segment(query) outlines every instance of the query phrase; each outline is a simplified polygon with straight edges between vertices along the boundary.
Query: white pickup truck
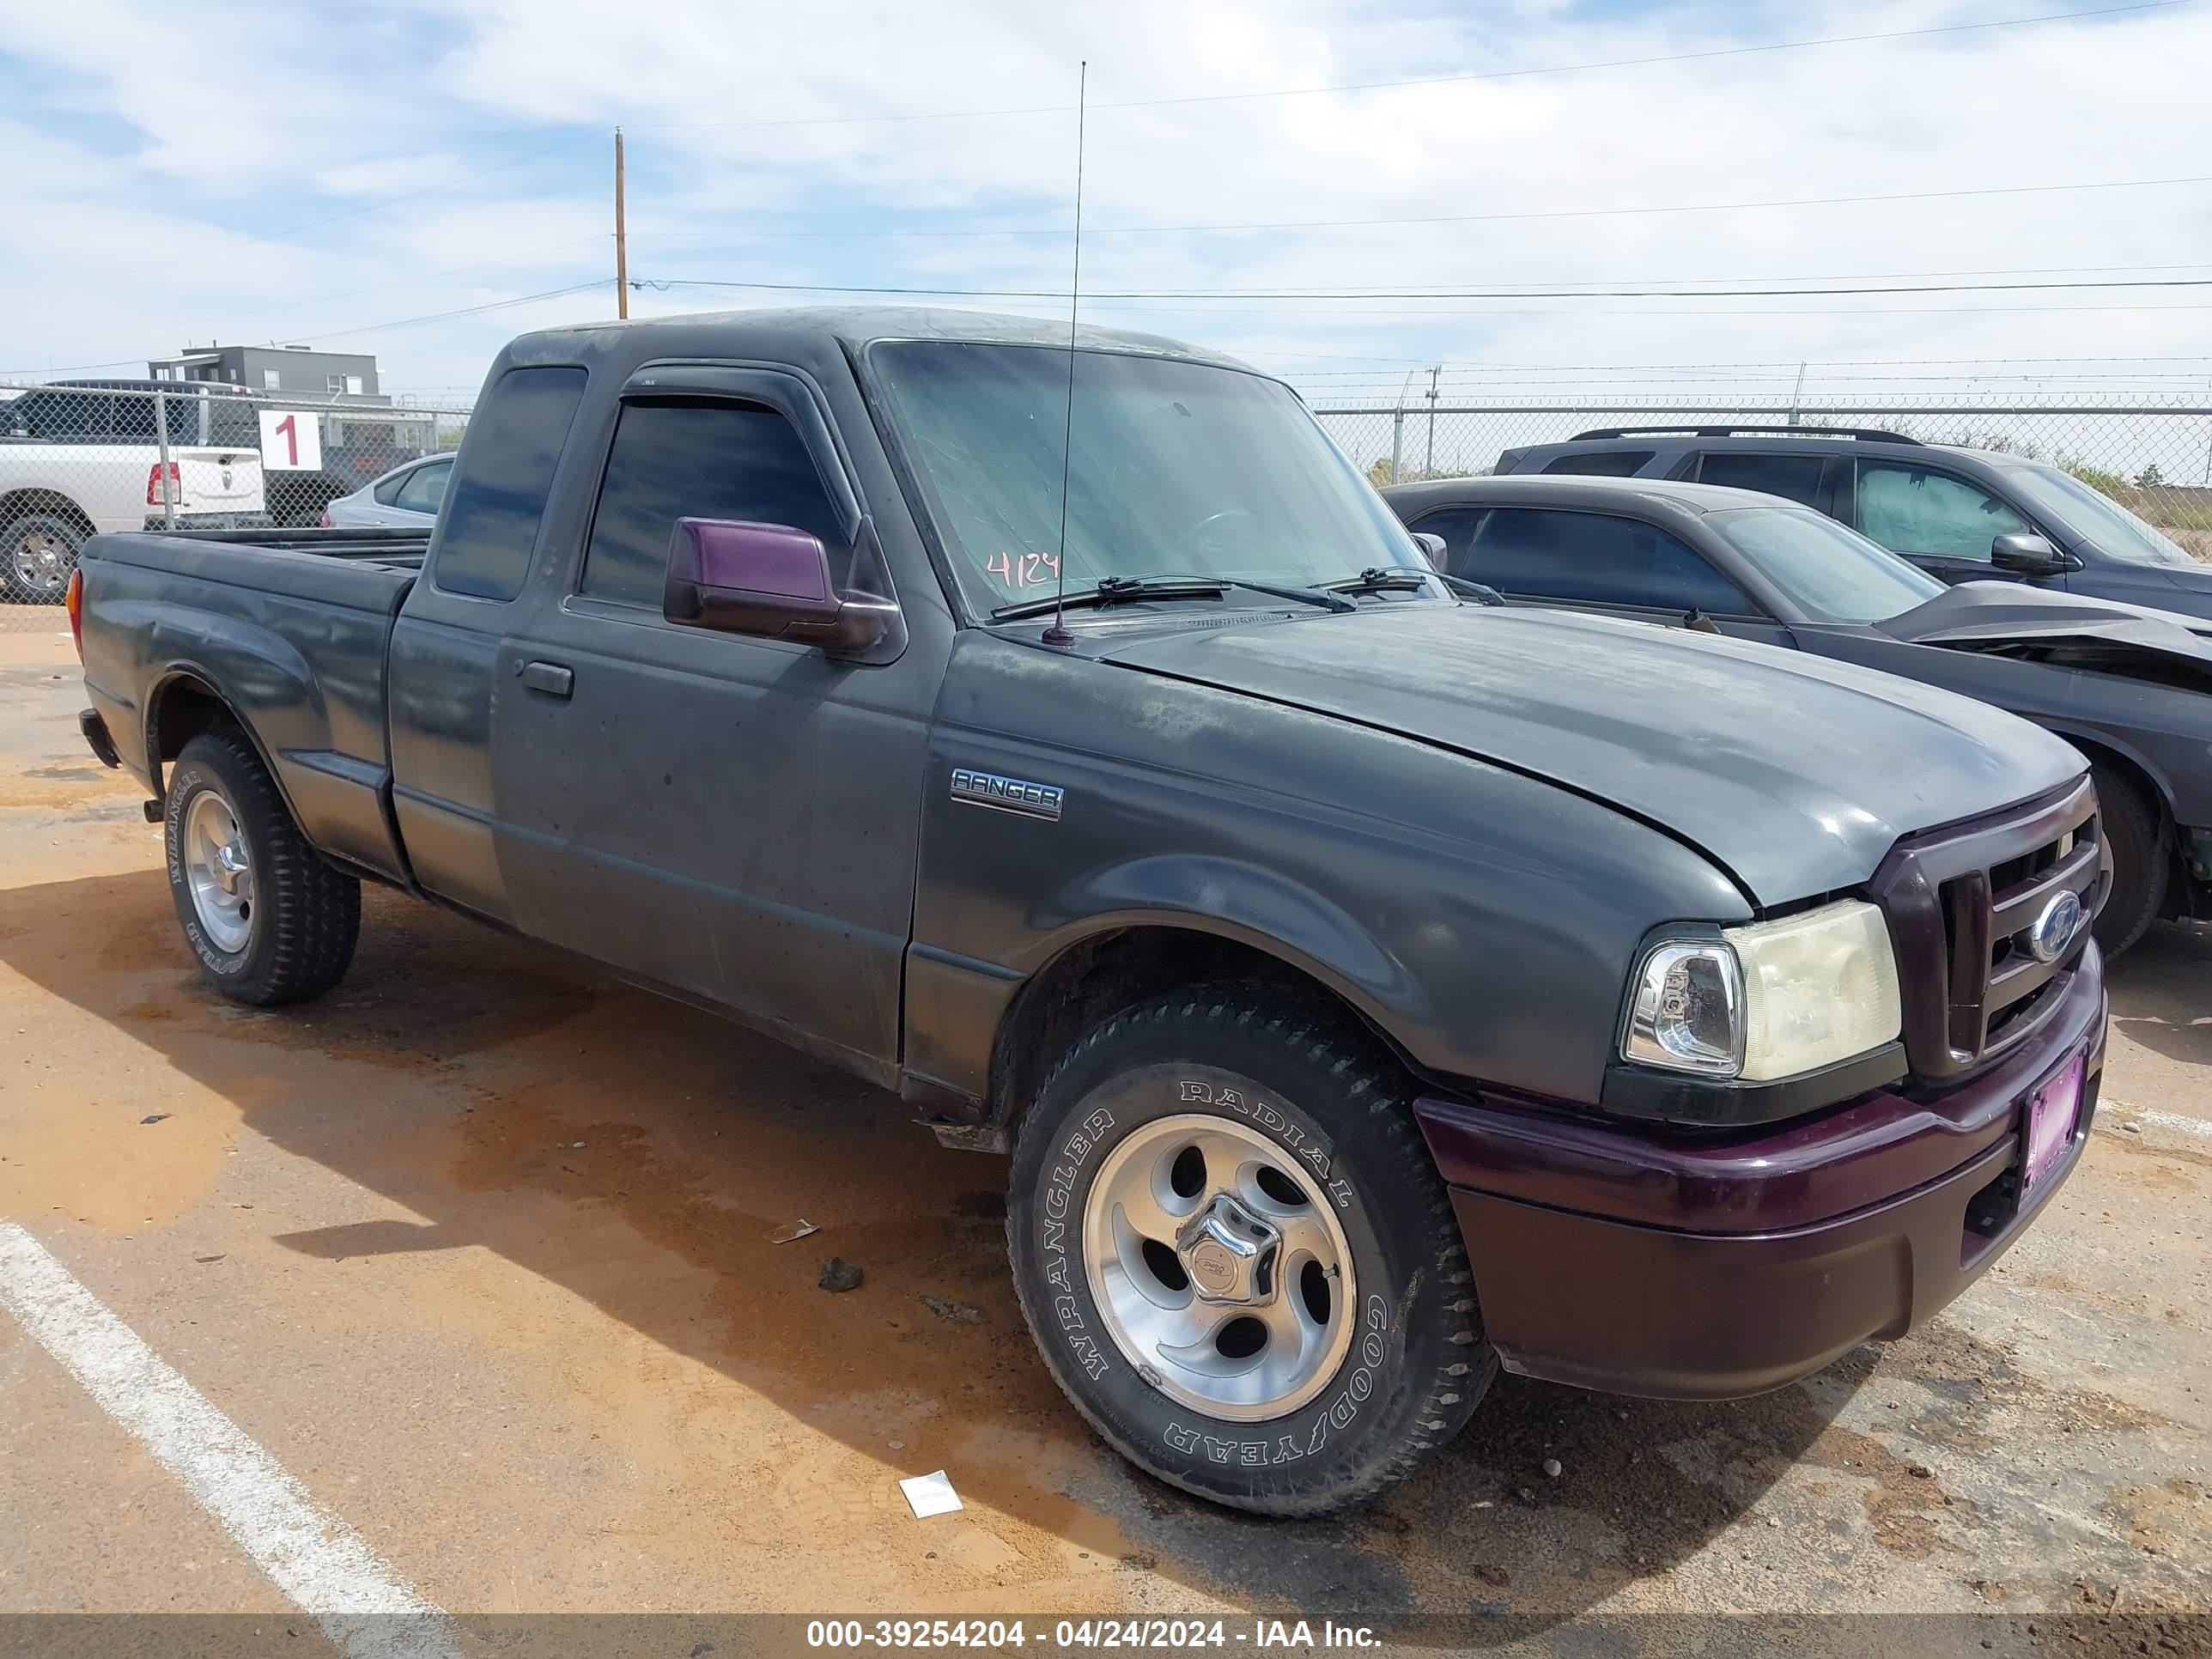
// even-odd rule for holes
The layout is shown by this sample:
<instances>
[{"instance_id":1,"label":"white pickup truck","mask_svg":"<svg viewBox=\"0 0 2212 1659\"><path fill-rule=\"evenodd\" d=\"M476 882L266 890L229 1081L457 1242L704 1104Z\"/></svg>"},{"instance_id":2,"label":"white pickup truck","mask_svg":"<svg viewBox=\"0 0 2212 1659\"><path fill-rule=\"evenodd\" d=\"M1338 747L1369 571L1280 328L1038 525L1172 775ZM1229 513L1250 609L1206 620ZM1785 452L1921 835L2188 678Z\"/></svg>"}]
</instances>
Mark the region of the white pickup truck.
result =
<instances>
[{"instance_id":1,"label":"white pickup truck","mask_svg":"<svg viewBox=\"0 0 2212 1659\"><path fill-rule=\"evenodd\" d=\"M141 381L33 387L0 404L0 599L20 603L60 603L83 542L93 534L148 529L173 522L179 528L234 528L268 523L256 410L252 401L224 388L181 385L158 388L167 447L156 433L156 384Z\"/></svg>"}]
</instances>

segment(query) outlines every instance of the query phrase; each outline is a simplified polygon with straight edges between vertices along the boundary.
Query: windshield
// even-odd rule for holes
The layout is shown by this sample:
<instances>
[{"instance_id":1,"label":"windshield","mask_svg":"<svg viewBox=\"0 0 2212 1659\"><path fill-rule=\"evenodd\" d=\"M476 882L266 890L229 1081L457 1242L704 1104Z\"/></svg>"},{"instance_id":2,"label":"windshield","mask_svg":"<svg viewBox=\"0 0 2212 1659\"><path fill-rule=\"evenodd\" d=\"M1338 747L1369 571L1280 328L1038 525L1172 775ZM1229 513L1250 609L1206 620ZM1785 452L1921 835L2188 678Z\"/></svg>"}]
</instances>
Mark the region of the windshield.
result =
<instances>
[{"instance_id":1,"label":"windshield","mask_svg":"<svg viewBox=\"0 0 2212 1659\"><path fill-rule=\"evenodd\" d=\"M1404 529L1285 386L1251 374L1184 362L1088 350L1074 354L1073 459L1067 472L1065 585L1071 592L1116 576L1195 575L1303 586L1352 576L1376 566L1430 571ZM1068 416L1070 353L1030 346L921 341L877 346L869 361L880 371L963 592L979 612L1051 596L1060 575L1063 435Z\"/></svg>"},{"instance_id":2,"label":"windshield","mask_svg":"<svg viewBox=\"0 0 2212 1659\"><path fill-rule=\"evenodd\" d=\"M2093 486L2063 471L2043 465L2008 466L2007 474L2031 504L2057 520L2108 556L2130 562L2193 567L2197 562L2183 549L2148 523Z\"/></svg>"},{"instance_id":3,"label":"windshield","mask_svg":"<svg viewBox=\"0 0 2212 1659\"><path fill-rule=\"evenodd\" d=\"M1818 513L1805 508L1752 507L1709 513L1705 522L1815 621L1861 623L1876 622L1904 612L1944 592L1944 584L1853 531Z\"/></svg>"}]
</instances>

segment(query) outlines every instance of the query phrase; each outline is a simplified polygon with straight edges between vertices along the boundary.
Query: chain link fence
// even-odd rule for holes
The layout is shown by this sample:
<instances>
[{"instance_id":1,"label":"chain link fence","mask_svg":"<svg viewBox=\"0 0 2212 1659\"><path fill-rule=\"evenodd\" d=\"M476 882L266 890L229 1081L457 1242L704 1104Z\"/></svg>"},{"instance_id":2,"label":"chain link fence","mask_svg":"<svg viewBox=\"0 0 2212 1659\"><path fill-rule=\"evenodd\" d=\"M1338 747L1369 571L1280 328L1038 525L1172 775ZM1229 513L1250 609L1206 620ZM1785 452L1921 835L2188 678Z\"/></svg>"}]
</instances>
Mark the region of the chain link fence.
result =
<instances>
[{"instance_id":1,"label":"chain link fence","mask_svg":"<svg viewBox=\"0 0 2212 1659\"><path fill-rule=\"evenodd\" d=\"M342 496L392 522L407 522L398 481L377 488L396 468L459 444L469 406L246 392L216 383L83 380L0 387L0 630L34 631L59 625L58 606L82 544L92 533L160 527L314 526ZM1594 428L1627 426L1831 425L1890 429L1922 441L2002 451L2057 465L2115 498L2198 556L2212 562L2212 406L2042 399L2032 404L1832 398L1814 403L1754 394L1689 400L1606 401L1568 397L1509 402L1416 401L1316 408L1322 424L1376 483L1490 472L1508 448L1562 441Z\"/></svg>"},{"instance_id":2,"label":"chain link fence","mask_svg":"<svg viewBox=\"0 0 2212 1659\"><path fill-rule=\"evenodd\" d=\"M378 480L404 464L457 446L469 413L466 405L435 406L356 398L250 393L217 383L111 380L0 386L0 629L33 632L59 624L58 606L83 542L94 533L168 527L317 526L339 497L376 496Z\"/></svg>"},{"instance_id":3,"label":"chain link fence","mask_svg":"<svg viewBox=\"0 0 2212 1659\"><path fill-rule=\"evenodd\" d=\"M1315 414L1343 449L1377 483L1490 473L1505 450L1566 440L1589 429L1618 427L1838 426L1887 429L1919 441L2003 452L2058 465L2109 495L2204 561L2212 562L2212 408L2198 404L2125 404L2044 398L2032 404L1832 398L1814 403L1756 394L1698 401L1648 400L1611 402L1566 398L1512 402L1418 402L1316 408Z\"/></svg>"}]
</instances>

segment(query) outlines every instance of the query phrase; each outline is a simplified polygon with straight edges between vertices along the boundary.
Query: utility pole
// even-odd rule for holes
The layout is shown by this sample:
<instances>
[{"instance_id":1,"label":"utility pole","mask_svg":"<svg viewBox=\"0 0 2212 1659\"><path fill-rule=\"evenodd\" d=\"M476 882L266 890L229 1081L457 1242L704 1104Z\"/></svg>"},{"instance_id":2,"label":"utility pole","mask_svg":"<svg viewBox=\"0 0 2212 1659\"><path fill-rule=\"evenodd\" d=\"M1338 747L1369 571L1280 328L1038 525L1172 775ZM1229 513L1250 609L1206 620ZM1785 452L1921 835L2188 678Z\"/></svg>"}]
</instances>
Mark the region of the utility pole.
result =
<instances>
[{"instance_id":1,"label":"utility pole","mask_svg":"<svg viewBox=\"0 0 2212 1659\"><path fill-rule=\"evenodd\" d=\"M1442 367L1440 363L1431 368L1431 385L1426 395L1430 405L1424 477L1435 477L1434 461L1438 383Z\"/></svg>"},{"instance_id":2,"label":"utility pole","mask_svg":"<svg viewBox=\"0 0 2212 1659\"><path fill-rule=\"evenodd\" d=\"M626 264L626 235L624 215L624 152L623 131L617 125L614 134L614 228L618 318L625 320L629 318Z\"/></svg>"}]
</instances>

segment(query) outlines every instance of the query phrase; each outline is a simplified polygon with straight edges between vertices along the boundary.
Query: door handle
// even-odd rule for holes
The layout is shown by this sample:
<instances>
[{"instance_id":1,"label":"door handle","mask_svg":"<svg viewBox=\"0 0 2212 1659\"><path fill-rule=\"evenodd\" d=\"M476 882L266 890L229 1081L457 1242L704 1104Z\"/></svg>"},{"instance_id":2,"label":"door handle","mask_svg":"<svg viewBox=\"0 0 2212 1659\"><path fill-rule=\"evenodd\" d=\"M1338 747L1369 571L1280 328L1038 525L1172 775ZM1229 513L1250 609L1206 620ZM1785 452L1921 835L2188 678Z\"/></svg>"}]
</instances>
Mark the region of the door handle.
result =
<instances>
[{"instance_id":1,"label":"door handle","mask_svg":"<svg viewBox=\"0 0 2212 1659\"><path fill-rule=\"evenodd\" d=\"M565 699L573 694L574 672L567 666L544 661L519 663L516 671L524 685L528 689Z\"/></svg>"}]
</instances>

